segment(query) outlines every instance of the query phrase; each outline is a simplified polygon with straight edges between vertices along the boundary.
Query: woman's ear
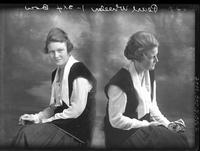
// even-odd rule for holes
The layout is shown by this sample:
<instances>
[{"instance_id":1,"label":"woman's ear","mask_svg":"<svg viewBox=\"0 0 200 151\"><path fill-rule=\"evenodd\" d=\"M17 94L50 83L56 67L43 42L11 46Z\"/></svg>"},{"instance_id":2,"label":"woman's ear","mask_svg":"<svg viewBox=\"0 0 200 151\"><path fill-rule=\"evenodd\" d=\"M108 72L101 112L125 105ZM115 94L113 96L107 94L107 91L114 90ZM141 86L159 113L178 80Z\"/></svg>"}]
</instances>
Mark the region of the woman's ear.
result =
<instances>
[{"instance_id":1,"label":"woman's ear","mask_svg":"<svg viewBox=\"0 0 200 151\"><path fill-rule=\"evenodd\" d=\"M73 45L68 39L67 44L67 50L69 54L71 52L73 48Z\"/></svg>"},{"instance_id":2,"label":"woman's ear","mask_svg":"<svg viewBox=\"0 0 200 151\"><path fill-rule=\"evenodd\" d=\"M139 61L137 62L142 62L144 56L142 51L139 50L135 51L134 57L135 55L135 60Z\"/></svg>"}]
</instances>

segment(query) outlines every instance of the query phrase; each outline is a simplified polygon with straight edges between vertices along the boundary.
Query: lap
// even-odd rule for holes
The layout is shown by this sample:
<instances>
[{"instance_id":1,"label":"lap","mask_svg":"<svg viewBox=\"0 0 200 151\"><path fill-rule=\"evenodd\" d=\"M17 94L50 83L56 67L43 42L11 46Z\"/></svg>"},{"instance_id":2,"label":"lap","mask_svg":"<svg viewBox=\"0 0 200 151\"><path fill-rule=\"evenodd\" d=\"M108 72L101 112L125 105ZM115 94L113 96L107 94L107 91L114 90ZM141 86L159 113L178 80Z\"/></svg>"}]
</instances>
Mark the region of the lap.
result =
<instances>
[{"instance_id":1,"label":"lap","mask_svg":"<svg viewBox=\"0 0 200 151\"><path fill-rule=\"evenodd\" d=\"M180 148L188 148L188 143L186 137L181 133L174 132L168 129L163 126L151 126L147 127L144 127L139 129L133 134L124 142L122 146L128 147L141 148L173 148L171 149Z\"/></svg>"},{"instance_id":2,"label":"lap","mask_svg":"<svg viewBox=\"0 0 200 151\"><path fill-rule=\"evenodd\" d=\"M60 147L80 147L81 145L81 143L73 137L71 136L67 133L53 124L51 123L42 123L40 124L33 124L21 127L18 132L16 136L13 141L13 145L16 147Z\"/></svg>"}]
</instances>

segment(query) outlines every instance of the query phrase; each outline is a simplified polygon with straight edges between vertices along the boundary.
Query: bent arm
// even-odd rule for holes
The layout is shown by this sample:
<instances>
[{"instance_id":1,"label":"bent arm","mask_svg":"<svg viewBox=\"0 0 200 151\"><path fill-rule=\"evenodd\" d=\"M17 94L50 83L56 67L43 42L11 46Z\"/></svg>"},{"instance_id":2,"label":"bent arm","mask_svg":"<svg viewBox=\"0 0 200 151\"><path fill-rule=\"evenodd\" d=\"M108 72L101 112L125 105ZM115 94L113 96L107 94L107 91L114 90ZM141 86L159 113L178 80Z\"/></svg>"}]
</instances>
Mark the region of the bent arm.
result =
<instances>
[{"instance_id":1,"label":"bent arm","mask_svg":"<svg viewBox=\"0 0 200 151\"><path fill-rule=\"evenodd\" d=\"M151 116L155 122L156 121L157 121L166 127L168 127L168 126L170 122L160 111L157 104L156 95L156 83L154 80L154 88L153 92L154 92L153 96L153 100L150 105L150 112Z\"/></svg>"},{"instance_id":2,"label":"bent arm","mask_svg":"<svg viewBox=\"0 0 200 151\"><path fill-rule=\"evenodd\" d=\"M29 114L29 116L30 120L34 122L35 123L40 123L42 120L47 119L53 116L55 107L53 103L52 105L49 106L43 110L38 113L33 114Z\"/></svg>"},{"instance_id":3,"label":"bent arm","mask_svg":"<svg viewBox=\"0 0 200 151\"><path fill-rule=\"evenodd\" d=\"M109 118L110 122L113 127L125 130L129 130L129 129L142 127L149 126L149 122L148 122L145 120L141 121L134 118L131 118L123 115L123 114L125 111L126 106L127 102L127 97L125 93L118 87L113 85L111 85L108 90L109 102L108 106L109 114Z\"/></svg>"},{"instance_id":4,"label":"bent arm","mask_svg":"<svg viewBox=\"0 0 200 151\"><path fill-rule=\"evenodd\" d=\"M60 113L56 113L55 115L48 119L48 122L59 119L63 119L76 118L80 116L86 107L88 94L92 87L88 80L84 78L78 77L80 78L75 79L73 83L73 87L72 94L70 99L71 105L70 104L69 108L62 110L64 111Z\"/></svg>"},{"instance_id":5,"label":"bent arm","mask_svg":"<svg viewBox=\"0 0 200 151\"><path fill-rule=\"evenodd\" d=\"M157 121L166 127L168 127L168 126L170 122L160 111L157 105L152 103L150 109L151 116L155 122L156 121Z\"/></svg>"}]
</instances>

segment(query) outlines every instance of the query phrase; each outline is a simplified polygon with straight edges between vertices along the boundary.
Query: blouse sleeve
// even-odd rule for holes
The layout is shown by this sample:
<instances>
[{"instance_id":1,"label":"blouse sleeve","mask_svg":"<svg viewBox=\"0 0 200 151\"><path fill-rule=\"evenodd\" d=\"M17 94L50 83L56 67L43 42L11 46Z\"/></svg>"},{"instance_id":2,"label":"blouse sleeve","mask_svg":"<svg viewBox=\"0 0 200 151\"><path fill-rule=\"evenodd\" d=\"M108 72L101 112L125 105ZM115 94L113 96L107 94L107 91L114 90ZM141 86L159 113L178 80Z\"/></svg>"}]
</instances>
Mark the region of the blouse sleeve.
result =
<instances>
[{"instance_id":1,"label":"blouse sleeve","mask_svg":"<svg viewBox=\"0 0 200 151\"><path fill-rule=\"evenodd\" d=\"M169 121L168 120L160 111L157 105L157 103L152 103L150 109L151 116L153 119L153 120L157 121L166 127L168 127L168 124L171 122Z\"/></svg>"},{"instance_id":2,"label":"blouse sleeve","mask_svg":"<svg viewBox=\"0 0 200 151\"><path fill-rule=\"evenodd\" d=\"M43 110L37 113L33 114L31 114L35 123L40 123L41 121L42 120L50 118L54 113L55 106L56 105L52 104L50 105Z\"/></svg>"},{"instance_id":3,"label":"blouse sleeve","mask_svg":"<svg viewBox=\"0 0 200 151\"><path fill-rule=\"evenodd\" d=\"M125 130L128 130L132 128L137 128L146 126L150 125L148 124L150 123L145 120L141 121L134 118L131 118L123 115L123 114L125 111L127 101L127 97L125 93L118 87L113 85L111 85L108 90L109 102L108 108L109 112L109 116L110 122L113 127Z\"/></svg>"},{"instance_id":4,"label":"blouse sleeve","mask_svg":"<svg viewBox=\"0 0 200 151\"><path fill-rule=\"evenodd\" d=\"M76 118L80 116L84 110L86 106L87 102L88 93L91 89L92 87L88 80L80 77L80 78L75 79L73 83L73 89L70 101L71 102L71 106L70 104L69 108L62 110L64 111L60 113L56 113L53 117L51 117L48 121L58 120L56 119L61 119Z\"/></svg>"},{"instance_id":5,"label":"blouse sleeve","mask_svg":"<svg viewBox=\"0 0 200 151\"><path fill-rule=\"evenodd\" d=\"M171 122L161 113L157 104L156 97L156 82L154 81L154 89L153 93L154 91L153 97L154 95L153 99L154 97L153 101L150 105L150 112L151 116L153 119L153 120L157 121L166 127L168 127L168 124Z\"/></svg>"}]
</instances>

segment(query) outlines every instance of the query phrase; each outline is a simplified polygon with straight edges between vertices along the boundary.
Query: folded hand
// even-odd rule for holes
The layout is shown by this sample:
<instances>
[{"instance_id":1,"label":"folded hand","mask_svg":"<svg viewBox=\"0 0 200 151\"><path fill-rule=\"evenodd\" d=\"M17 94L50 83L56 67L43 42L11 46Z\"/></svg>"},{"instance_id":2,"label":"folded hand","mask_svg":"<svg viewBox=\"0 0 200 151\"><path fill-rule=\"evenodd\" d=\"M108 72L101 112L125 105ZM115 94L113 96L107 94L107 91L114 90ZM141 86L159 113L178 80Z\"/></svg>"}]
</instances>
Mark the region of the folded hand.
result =
<instances>
[{"instance_id":1,"label":"folded hand","mask_svg":"<svg viewBox=\"0 0 200 151\"><path fill-rule=\"evenodd\" d=\"M156 121L152 121L151 123L150 121L150 126L156 126L163 125L161 123Z\"/></svg>"},{"instance_id":2,"label":"folded hand","mask_svg":"<svg viewBox=\"0 0 200 151\"><path fill-rule=\"evenodd\" d=\"M33 114L25 114L21 116L20 115L19 122L20 125L25 125L29 124L34 123L34 119Z\"/></svg>"},{"instance_id":3,"label":"folded hand","mask_svg":"<svg viewBox=\"0 0 200 151\"><path fill-rule=\"evenodd\" d=\"M180 132L184 132L186 127L186 126L183 120L181 119L178 120L173 122L170 122L170 124L168 126L169 129L173 131Z\"/></svg>"}]
</instances>

